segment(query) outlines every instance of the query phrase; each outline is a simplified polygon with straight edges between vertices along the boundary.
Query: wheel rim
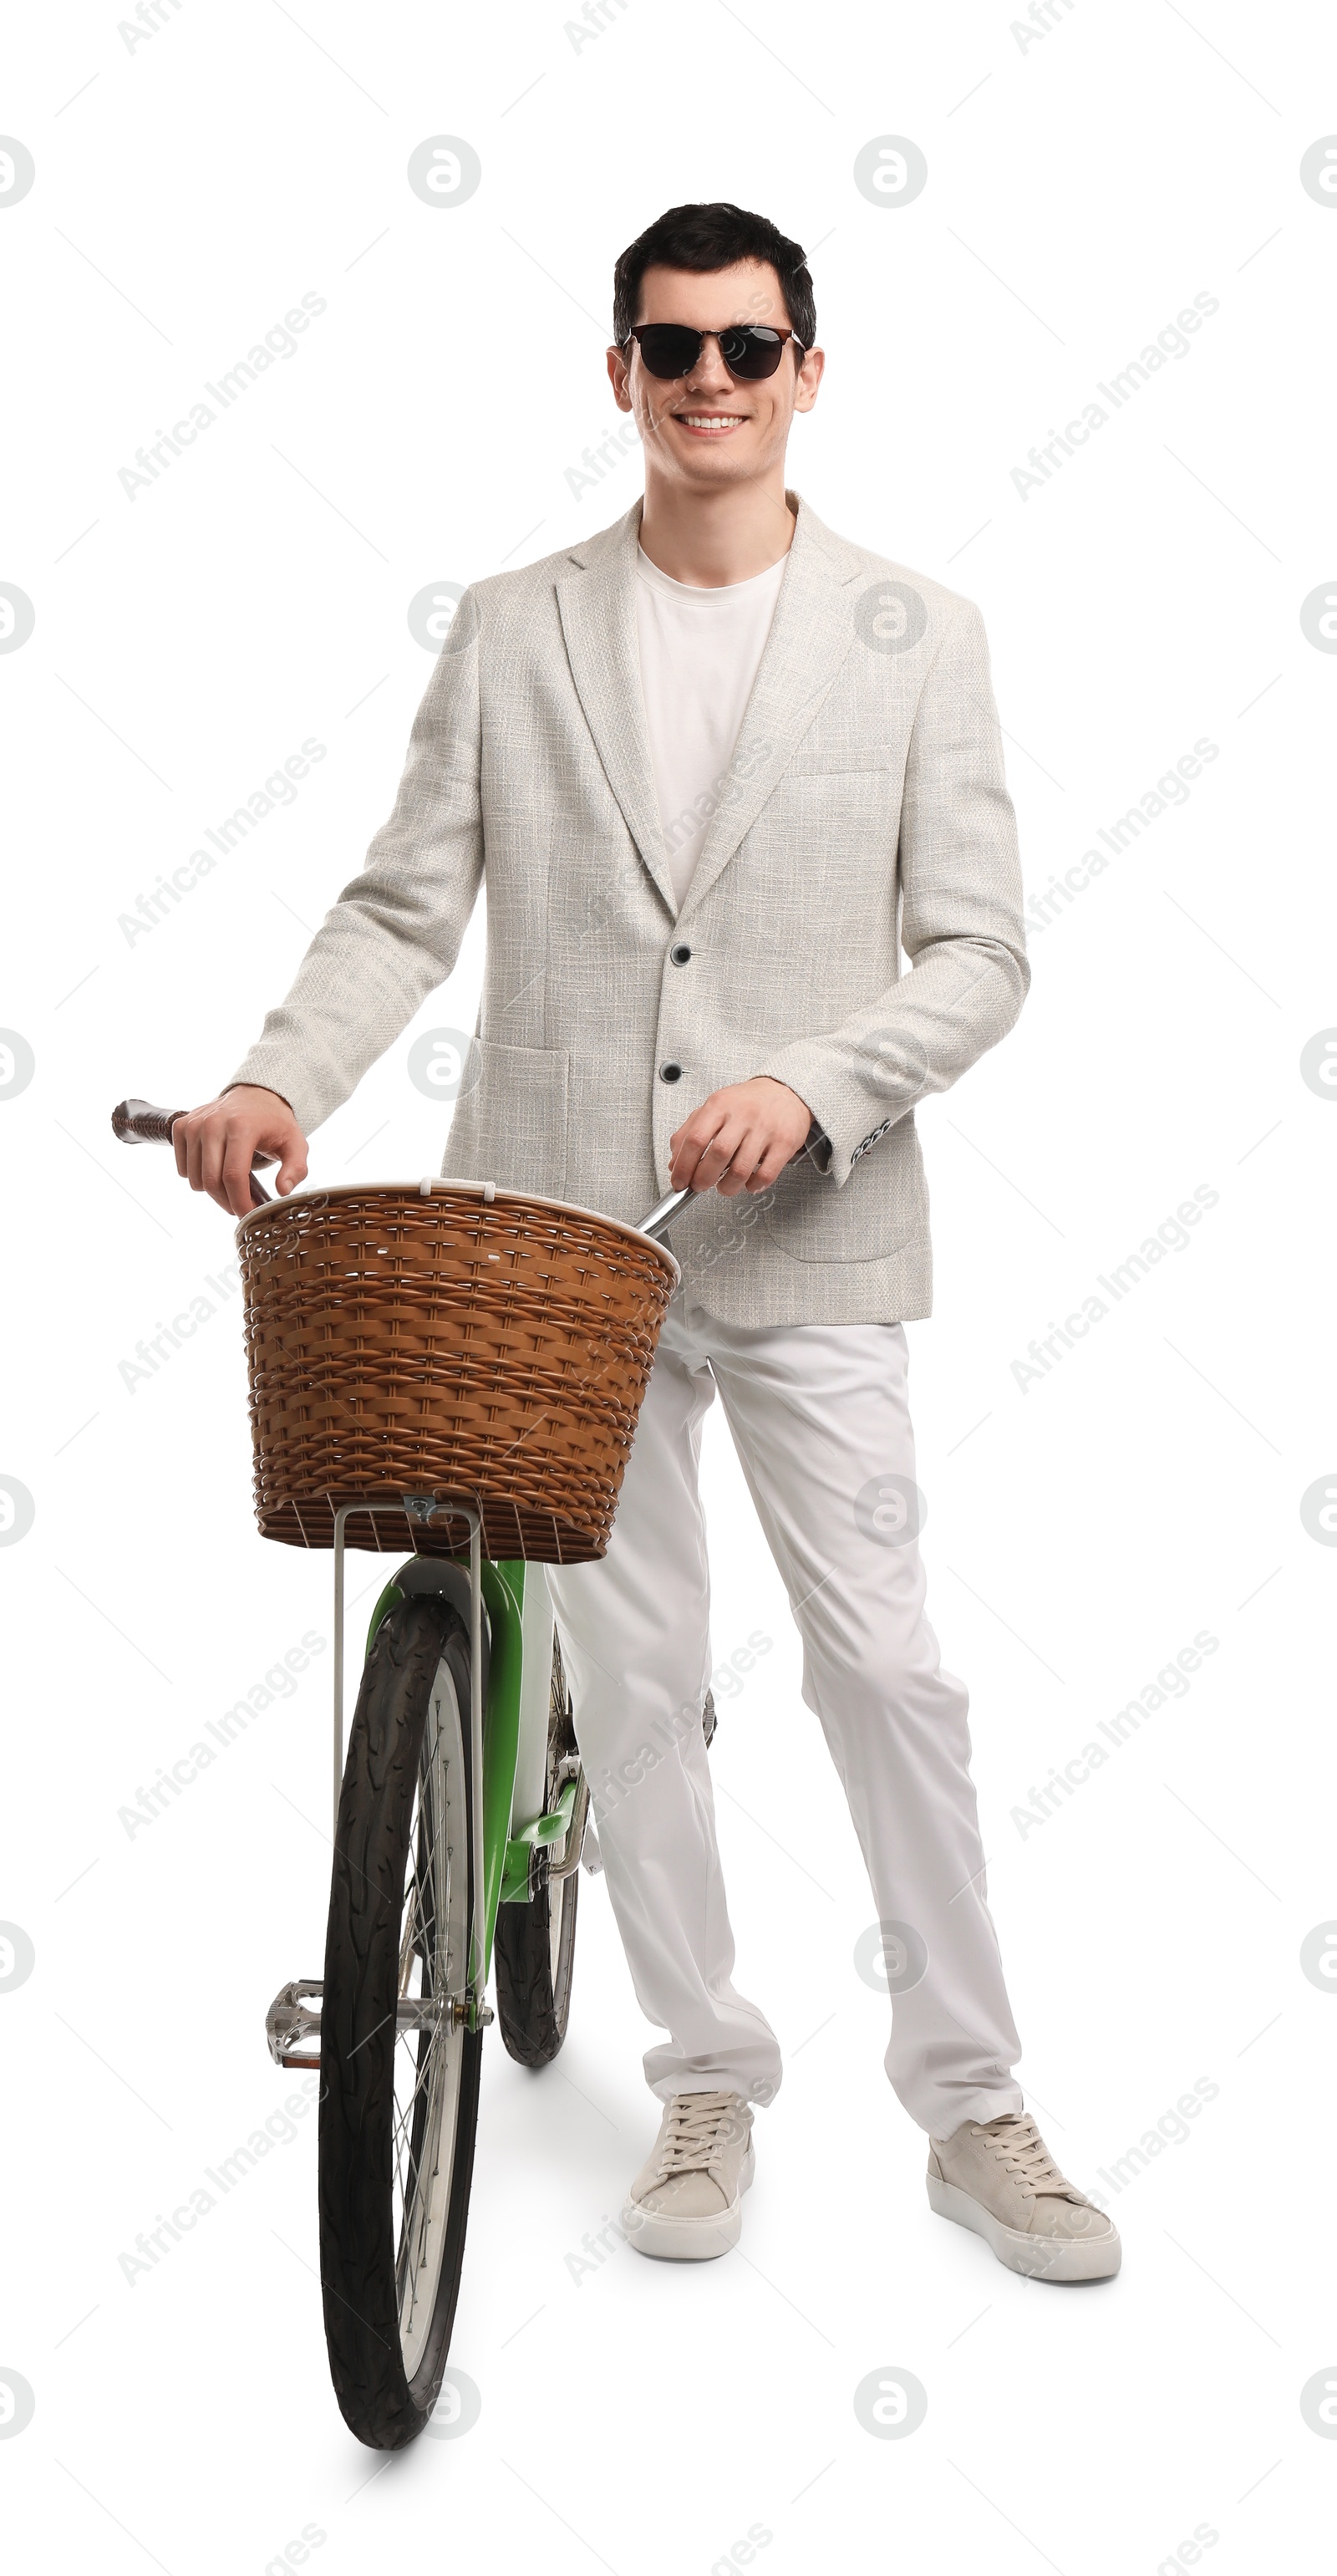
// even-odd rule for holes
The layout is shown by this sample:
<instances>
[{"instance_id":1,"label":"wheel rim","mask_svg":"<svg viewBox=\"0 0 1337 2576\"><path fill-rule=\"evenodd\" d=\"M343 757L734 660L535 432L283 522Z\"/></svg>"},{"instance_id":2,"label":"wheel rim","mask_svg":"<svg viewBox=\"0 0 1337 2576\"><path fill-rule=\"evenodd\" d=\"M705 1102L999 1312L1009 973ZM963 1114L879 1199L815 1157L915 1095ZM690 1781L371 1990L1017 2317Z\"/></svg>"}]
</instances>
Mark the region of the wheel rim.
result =
<instances>
[{"instance_id":1,"label":"wheel rim","mask_svg":"<svg viewBox=\"0 0 1337 2576\"><path fill-rule=\"evenodd\" d=\"M555 1995L558 1987L563 1927L568 1889L571 1883L567 1878L556 1881L549 1880L548 1901L549 1924L550 1980Z\"/></svg>"},{"instance_id":2,"label":"wheel rim","mask_svg":"<svg viewBox=\"0 0 1337 2576\"><path fill-rule=\"evenodd\" d=\"M418 2028L398 2029L394 2055L393 2200L400 2341L405 2372L411 2383L427 2354L446 2242L466 2034L451 2016L451 1995L466 1985L469 1933L468 1811L464 1793L463 1727L459 1700L450 1667L442 1657L430 1693L410 1837L403 1903L399 1998L434 2007Z\"/></svg>"}]
</instances>

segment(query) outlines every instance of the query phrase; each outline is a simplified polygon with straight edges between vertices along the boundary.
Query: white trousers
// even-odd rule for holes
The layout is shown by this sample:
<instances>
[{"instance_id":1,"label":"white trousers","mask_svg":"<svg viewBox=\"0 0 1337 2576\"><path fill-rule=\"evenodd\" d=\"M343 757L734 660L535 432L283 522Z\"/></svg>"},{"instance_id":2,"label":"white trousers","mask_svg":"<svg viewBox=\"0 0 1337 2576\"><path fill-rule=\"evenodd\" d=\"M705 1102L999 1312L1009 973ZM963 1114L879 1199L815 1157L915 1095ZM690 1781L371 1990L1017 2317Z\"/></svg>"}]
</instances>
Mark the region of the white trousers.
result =
<instances>
[{"instance_id":1,"label":"white trousers","mask_svg":"<svg viewBox=\"0 0 1337 2576\"><path fill-rule=\"evenodd\" d=\"M1020 2052L989 1912L969 1755L966 1688L940 1667L911 1511L916 1463L907 1400L907 1340L900 1324L741 1328L709 1317L678 1293L663 1328L604 1560L547 1571L610 1894L638 2000L668 2036L643 2061L653 2093L728 2088L759 2104L772 2100L781 2079L780 2047L761 2009L738 1993L701 1716L711 1663L706 1535L697 1482L703 1415L717 1392L804 1647L803 1698L819 1719L845 1792L868 1870L893 2004L886 2073L909 2115L934 2136L1023 2105L1011 2068Z\"/></svg>"}]
</instances>

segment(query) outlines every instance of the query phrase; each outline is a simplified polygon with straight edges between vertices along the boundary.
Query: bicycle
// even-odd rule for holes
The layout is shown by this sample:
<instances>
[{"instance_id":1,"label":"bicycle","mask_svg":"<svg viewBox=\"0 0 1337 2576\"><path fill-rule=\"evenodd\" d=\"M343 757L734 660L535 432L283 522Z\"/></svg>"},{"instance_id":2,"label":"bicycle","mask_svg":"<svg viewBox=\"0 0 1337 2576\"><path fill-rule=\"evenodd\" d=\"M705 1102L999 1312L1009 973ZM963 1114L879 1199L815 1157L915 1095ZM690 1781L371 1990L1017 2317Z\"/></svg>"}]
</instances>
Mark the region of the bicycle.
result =
<instances>
[{"instance_id":1,"label":"bicycle","mask_svg":"<svg viewBox=\"0 0 1337 2576\"><path fill-rule=\"evenodd\" d=\"M335 2394L349 2430L374 2449L401 2449L423 2431L441 2390L459 2291L471 2185L489 1969L506 2050L530 2069L549 2064L564 2044L570 2008L579 1870L591 1834L590 1803L543 1563L601 1555L677 1262L657 1237L690 1193L673 1191L637 1227L488 1185L427 1179L412 1190L297 1192L275 1203L252 1172L253 1212L240 1222L261 1531L289 1542L334 1549L333 1867L323 1977L287 1981L266 2014L267 2045L277 2066L318 2070L320 2259L326 2342ZM515 1383L555 1376L513 1346L548 1334L578 1350L554 1406L559 1429L545 1473L478 1446L469 1412L486 1371L477 1343L490 1330L498 1349L489 1396L502 1412ZM345 1556L350 1543L381 1547L378 1523L407 1523L414 1547L376 1599L344 1758ZM561 1260L567 1244L576 1277L627 1309L616 1361L591 1362ZM436 1314L435 1367L448 1396L447 1447L413 1371L424 1312ZM174 1113L132 1099L112 1113L122 1141L170 1143ZM476 1480L402 1475L417 1454L463 1458ZM489 1324L507 1257L513 1274L532 1263L509 1300L521 1324ZM367 1461L398 1460L402 1472L377 1492L358 1471ZM484 1552L493 1527L521 1544ZM702 1715L707 1744L716 1719L709 1691ZM562 1520L582 1473L579 1516Z\"/></svg>"}]
</instances>

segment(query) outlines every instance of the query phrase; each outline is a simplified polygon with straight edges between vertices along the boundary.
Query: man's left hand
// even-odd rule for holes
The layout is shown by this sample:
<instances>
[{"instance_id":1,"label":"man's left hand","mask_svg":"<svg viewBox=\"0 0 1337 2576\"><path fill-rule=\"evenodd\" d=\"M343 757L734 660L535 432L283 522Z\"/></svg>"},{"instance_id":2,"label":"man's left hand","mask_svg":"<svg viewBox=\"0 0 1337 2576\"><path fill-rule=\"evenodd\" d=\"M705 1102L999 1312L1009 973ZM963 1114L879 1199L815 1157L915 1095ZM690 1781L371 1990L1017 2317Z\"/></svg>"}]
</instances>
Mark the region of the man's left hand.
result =
<instances>
[{"instance_id":1,"label":"man's left hand","mask_svg":"<svg viewBox=\"0 0 1337 2576\"><path fill-rule=\"evenodd\" d=\"M715 1186L724 1197L769 1188L807 1139L814 1113L792 1089L772 1077L760 1076L719 1089L708 1097L671 1137L671 1187L705 1191Z\"/></svg>"}]
</instances>

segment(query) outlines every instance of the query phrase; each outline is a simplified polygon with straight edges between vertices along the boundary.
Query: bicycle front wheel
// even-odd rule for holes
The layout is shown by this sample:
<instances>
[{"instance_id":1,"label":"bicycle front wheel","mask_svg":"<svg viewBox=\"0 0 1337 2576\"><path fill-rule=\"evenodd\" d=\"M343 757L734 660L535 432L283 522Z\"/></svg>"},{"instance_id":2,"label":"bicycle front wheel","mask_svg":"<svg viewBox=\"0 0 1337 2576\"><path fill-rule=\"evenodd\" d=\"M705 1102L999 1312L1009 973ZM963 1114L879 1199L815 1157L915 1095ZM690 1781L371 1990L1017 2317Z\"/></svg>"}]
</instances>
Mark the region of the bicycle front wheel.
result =
<instances>
[{"instance_id":1,"label":"bicycle front wheel","mask_svg":"<svg viewBox=\"0 0 1337 2576\"><path fill-rule=\"evenodd\" d=\"M465 2029L451 2010L467 1980L471 1917L469 1636L455 1609L437 1596L402 1601L381 1623L368 1658L353 1724L339 1812L321 2008L319 2167L321 2270L327 2345L334 2388L345 2422L360 2441L379 2449L400 2449L422 2432L440 2390L457 2300L474 2152L482 2033Z\"/></svg>"}]
</instances>

